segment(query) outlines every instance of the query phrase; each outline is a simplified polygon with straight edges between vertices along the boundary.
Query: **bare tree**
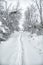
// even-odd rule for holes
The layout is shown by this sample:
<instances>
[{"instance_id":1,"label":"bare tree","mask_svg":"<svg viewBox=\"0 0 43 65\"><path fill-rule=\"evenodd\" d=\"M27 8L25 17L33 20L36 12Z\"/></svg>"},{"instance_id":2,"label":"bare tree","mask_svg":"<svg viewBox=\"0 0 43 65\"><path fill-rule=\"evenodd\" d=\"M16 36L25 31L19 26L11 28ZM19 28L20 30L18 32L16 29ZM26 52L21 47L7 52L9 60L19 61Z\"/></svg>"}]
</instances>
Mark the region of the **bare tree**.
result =
<instances>
[{"instance_id":1,"label":"bare tree","mask_svg":"<svg viewBox=\"0 0 43 65\"><path fill-rule=\"evenodd\" d=\"M30 23L30 9L28 7L27 9L24 14L25 14L25 18L23 26L25 31L27 31L29 27Z\"/></svg>"},{"instance_id":2,"label":"bare tree","mask_svg":"<svg viewBox=\"0 0 43 65\"><path fill-rule=\"evenodd\" d=\"M43 0L33 0L34 3L33 6L35 6L37 14L38 13L38 16L39 18L36 19L40 21L40 24L39 25L36 25L38 31L37 31L38 35L43 34ZM40 20L39 20L40 17ZM35 5L34 5L35 4Z\"/></svg>"},{"instance_id":3,"label":"bare tree","mask_svg":"<svg viewBox=\"0 0 43 65\"><path fill-rule=\"evenodd\" d=\"M41 35L43 32L41 34L41 31L43 31L43 17L42 19L43 15L42 12L43 14L43 3L42 5L43 1L43 0L39 1L41 0L34 0L32 1L36 3L33 4L32 2L32 4L29 9L29 6L25 12L25 20L23 26L24 26L24 30L29 31L33 33L36 33L38 31L39 33L39 30ZM41 23L40 24L40 22L41 22Z\"/></svg>"},{"instance_id":4,"label":"bare tree","mask_svg":"<svg viewBox=\"0 0 43 65\"><path fill-rule=\"evenodd\" d=\"M25 20L23 26L24 26L24 30L29 31L31 32L34 27L36 28L36 26L35 26L37 22L36 19L37 21L37 17L35 11L36 13L36 10L34 6L33 5L29 8L27 8L27 10L25 12Z\"/></svg>"},{"instance_id":5,"label":"bare tree","mask_svg":"<svg viewBox=\"0 0 43 65\"><path fill-rule=\"evenodd\" d=\"M33 0L36 5L39 12L41 24L43 24L43 16L42 18L43 14L42 15L43 11L43 0Z\"/></svg>"},{"instance_id":6,"label":"bare tree","mask_svg":"<svg viewBox=\"0 0 43 65\"><path fill-rule=\"evenodd\" d=\"M19 31L17 30L19 30L19 26L17 25L19 25L19 21L21 18L21 9L19 9L19 5L20 7L19 2L18 0L15 10L14 8L13 11L11 11L9 15L11 19L13 22L14 31L15 30Z\"/></svg>"},{"instance_id":7,"label":"bare tree","mask_svg":"<svg viewBox=\"0 0 43 65\"><path fill-rule=\"evenodd\" d=\"M4 39L6 40L7 39L9 38L9 36L14 32L14 30L17 30L18 31L19 30L18 24L19 25L20 16L21 16L20 9L18 9L19 6L18 6L19 4L17 3L16 9L14 11L9 12L9 9L10 7L9 7L7 9L3 11L3 10L0 9L0 22L2 22L2 25L0 27L1 30L0 31L1 31L0 34L3 36L0 39L4 40ZM5 30L3 31L3 29ZM5 38L3 39L3 38ZM3 2L3 1L2 1ZM3 5L3 4L2 4ZM3 29L2 29L3 28ZM2 33L1 32L2 32ZM0 40L1 41L1 40Z\"/></svg>"}]
</instances>

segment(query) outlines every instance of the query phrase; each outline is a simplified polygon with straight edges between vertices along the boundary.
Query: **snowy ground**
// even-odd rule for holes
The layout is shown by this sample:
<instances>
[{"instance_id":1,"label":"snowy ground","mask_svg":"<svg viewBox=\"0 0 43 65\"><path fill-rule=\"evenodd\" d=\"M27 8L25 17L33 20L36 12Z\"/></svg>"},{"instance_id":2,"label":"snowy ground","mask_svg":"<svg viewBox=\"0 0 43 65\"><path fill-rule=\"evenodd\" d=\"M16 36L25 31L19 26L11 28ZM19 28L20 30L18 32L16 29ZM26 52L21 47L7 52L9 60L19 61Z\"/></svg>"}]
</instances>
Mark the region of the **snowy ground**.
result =
<instances>
[{"instance_id":1,"label":"snowy ground","mask_svg":"<svg viewBox=\"0 0 43 65\"><path fill-rule=\"evenodd\" d=\"M5 42L2 42L0 45L0 52L1 50L0 59L0 64L3 65L43 65L43 36L38 36L35 34L31 35L30 33L26 32L14 32L16 33L12 34L10 38L8 38L10 39ZM22 61L22 46L20 45L23 45L23 50L24 48L23 53L23 64Z\"/></svg>"}]
</instances>

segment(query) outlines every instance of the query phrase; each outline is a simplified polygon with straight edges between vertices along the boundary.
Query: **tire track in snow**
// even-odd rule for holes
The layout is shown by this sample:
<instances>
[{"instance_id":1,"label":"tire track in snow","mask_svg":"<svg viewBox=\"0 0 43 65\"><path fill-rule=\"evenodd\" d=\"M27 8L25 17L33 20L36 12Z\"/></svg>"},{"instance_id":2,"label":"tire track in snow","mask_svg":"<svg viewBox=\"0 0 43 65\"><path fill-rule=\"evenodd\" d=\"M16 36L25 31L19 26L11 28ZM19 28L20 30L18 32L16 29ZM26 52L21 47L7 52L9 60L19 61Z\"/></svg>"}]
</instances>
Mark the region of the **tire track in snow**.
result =
<instances>
[{"instance_id":1,"label":"tire track in snow","mask_svg":"<svg viewBox=\"0 0 43 65\"><path fill-rule=\"evenodd\" d=\"M21 65L24 65L24 50L22 38L22 32L20 32L20 35L18 39L21 46L21 51L20 49L21 55Z\"/></svg>"}]
</instances>

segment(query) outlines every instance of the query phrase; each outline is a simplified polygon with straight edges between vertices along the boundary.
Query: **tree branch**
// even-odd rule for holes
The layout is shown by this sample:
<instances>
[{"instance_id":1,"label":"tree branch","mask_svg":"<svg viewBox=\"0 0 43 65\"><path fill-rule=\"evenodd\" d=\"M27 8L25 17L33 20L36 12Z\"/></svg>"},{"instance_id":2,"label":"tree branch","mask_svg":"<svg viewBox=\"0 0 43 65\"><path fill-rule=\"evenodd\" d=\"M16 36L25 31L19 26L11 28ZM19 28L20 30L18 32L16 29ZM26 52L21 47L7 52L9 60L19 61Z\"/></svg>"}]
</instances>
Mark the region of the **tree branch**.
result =
<instances>
[{"instance_id":1,"label":"tree branch","mask_svg":"<svg viewBox=\"0 0 43 65\"><path fill-rule=\"evenodd\" d=\"M39 4L38 6L37 0L35 0L36 2L37 7L40 12Z\"/></svg>"}]
</instances>

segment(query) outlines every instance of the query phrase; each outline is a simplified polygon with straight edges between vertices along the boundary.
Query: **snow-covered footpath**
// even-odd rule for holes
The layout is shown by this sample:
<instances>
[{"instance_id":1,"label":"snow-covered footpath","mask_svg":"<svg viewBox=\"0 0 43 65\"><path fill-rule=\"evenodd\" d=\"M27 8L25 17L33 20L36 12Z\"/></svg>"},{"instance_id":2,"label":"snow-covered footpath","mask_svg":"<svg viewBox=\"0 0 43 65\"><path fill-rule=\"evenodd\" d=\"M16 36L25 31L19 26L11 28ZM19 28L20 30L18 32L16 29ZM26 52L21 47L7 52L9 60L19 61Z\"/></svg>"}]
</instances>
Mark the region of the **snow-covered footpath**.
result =
<instances>
[{"instance_id":1,"label":"snow-covered footpath","mask_svg":"<svg viewBox=\"0 0 43 65\"><path fill-rule=\"evenodd\" d=\"M7 42L2 42L0 45L0 53L1 51L0 56L0 64L3 65L43 65L43 36L38 36L35 34L32 35L27 32L16 32L14 33L13 33L9 39L10 40L5 41ZM23 64L22 61L22 56L23 56L23 60ZM22 46L20 45L23 45L23 50L22 49ZM22 55L22 51L24 52L23 53L23 55Z\"/></svg>"}]
</instances>

